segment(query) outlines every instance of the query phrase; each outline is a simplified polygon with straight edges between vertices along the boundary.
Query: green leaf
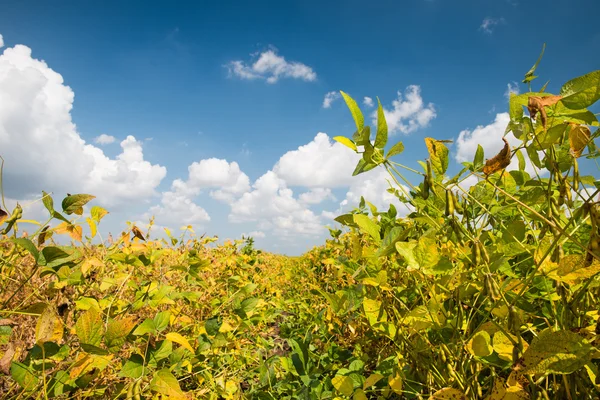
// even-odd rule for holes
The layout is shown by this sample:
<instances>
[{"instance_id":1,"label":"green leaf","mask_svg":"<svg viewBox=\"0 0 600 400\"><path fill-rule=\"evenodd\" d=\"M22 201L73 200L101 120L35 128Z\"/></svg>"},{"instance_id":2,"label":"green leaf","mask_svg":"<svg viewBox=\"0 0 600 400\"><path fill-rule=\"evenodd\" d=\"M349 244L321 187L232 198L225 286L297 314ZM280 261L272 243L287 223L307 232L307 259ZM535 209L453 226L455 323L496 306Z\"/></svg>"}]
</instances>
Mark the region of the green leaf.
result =
<instances>
[{"instance_id":1,"label":"green leaf","mask_svg":"<svg viewBox=\"0 0 600 400\"><path fill-rule=\"evenodd\" d=\"M247 314L254 310L258 303L258 298L254 297L246 299L241 303L241 310L245 313Z\"/></svg>"},{"instance_id":2,"label":"green leaf","mask_svg":"<svg viewBox=\"0 0 600 400\"><path fill-rule=\"evenodd\" d=\"M350 97L349 95L342 91L340 92L344 99L351 113L356 125L358 132L362 132L364 125L364 118L362 113L358 105L355 100Z\"/></svg>"},{"instance_id":3,"label":"green leaf","mask_svg":"<svg viewBox=\"0 0 600 400\"><path fill-rule=\"evenodd\" d=\"M101 219L109 213L108 211L101 207L97 206L93 206L90 211L91 217L96 223L100 223Z\"/></svg>"},{"instance_id":4,"label":"green leaf","mask_svg":"<svg viewBox=\"0 0 600 400\"><path fill-rule=\"evenodd\" d=\"M355 226L354 219L354 214L345 214L337 217L334 220L339 223L346 226Z\"/></svg>"},{"instance_id":5,"label":"green leaf","mask_svg":"<svg viewBox=\"0 0 600 400\"><path fill-rule=\"evenodd\" d=\"M142 356L138 354L132 354L130 358L125 363L122 367L121 371L119 372L119 376L124 377L132 378L133 379L137 379L141 378L144 374L144 361Z\"/></svg>"},{"instance_id":6,"label":"green leaf","mask_svg":"<svg viewBox=\"0 0 600 400\"><path fill-rule=\"evenodd\" d=\"M53 215L55 211L53 205L53 200L52 198L49 194L44 191L42 191L42 201L45 207L48 211L51 216Z\"/></svg>"},{"instance_id":7,"label":"green leaf","mask_svg":"<svg viewBox=\"0 0 600 400\"><path fill-rule=\"evenodd\" d=\"M156 348L149 349L146 359L147 359L148 365L155 367L157 366L159 361L168 358L173 352L172 342L169 340L163 340L155 344Z\"/></svg>"},{"instance_id":8,"label":"green leaf","mask_svg":"<svg viewBox=\"0 0 600 400\"><path fill-rule=\"evenodd\" d=\"M402 142L397 142L396 144L392 146L392 147L388 152L386 156L386 158L388 158L401 154L404 150L404 146Z\"/></svg>"},{"instance_id":9,"label":"green leaf","mask_svg":"<svg viewBox=\"0 0 600 400\"><path fill-rule=\"evenodd\" d=\"M514 153L516 154L518 161L518 167L520 171L525 171L526 166L526 162L521 150L519 150Z\"/></svg>"},{"instance_id":10,"label":"green leaf","mask_svg":"<svg viewBox=\"0 0 600 400\"><path fill-rule=\"evenodd\" d=\"M353 176L355 176L373 169L373 168L377 167L377 164L372 162L366 162L363 157L363 159L360 159L353 173Z\"/></svg>"},{"instance_id":11,"label":"green leaf","mask_svg":"<svg viewBox=\"0 0 600 400\"><path fill-rule=\"evenodd\" d=\"M578 370L591 360L592 356L596 350L593 346L586 341L583 337L576 333L569 331L553 331L548 329L543 331L534 339L529 347L525 352L520 366L523 373L530 374L547 374L551 373L560 374L569 374Z\"/></svg>"},{"instance_id":12,"label":"green leaf","mask_svg":"<svg viewBox=\"0 0 600 400\"><path fill-rule=\"evenodd\" d=\"M208 335L215 336L219 331L221 324L218 318L214 317L209 319L205 322L205 329Z\"/></svg>"},{"instance_id":13,"label":"green leaf","mask_svg":"<svg viewBox=\"0 0 600 400\"><path fill-rule=\"evenodd\" d=\"M384 112L381 103L378 97L377 124L377 129L375 141L374 147L381 149L385 148L388 138L388 127L386 121Z\"/></svg>"},{"instance_id":14,"label":"green leaf","mask_svg":"<svg viewBox=\"0 0 600 400\"><path fill-rule=\"evenodd\" d=\"M443 175L446 171L448 167L449 161L449 151L443 142L436 140L432 138L425 138L426 145L429 153L432 166L434 173L439 176Z\"/></svg>"},{"instance_id":15,"label":"green leaf","mask_svg":"<svg viewBox=\"0 0 600 400\"><path fill-rule=\"evenodd\" d=\"M82 215L83 211L83 206L93 199L95 198L95 196L86 194L76 194L74 195L69 195L63 199L62 204L62 208L64 212L68 215L75 214Z\"/></svg>"},{"instance_id":16,"label":"green leaf","mask_svg":"<svg viewBox=\"0 0 600 400\"><path fill-rule=\"evenodd\" d=\"M98 347L101 342L104 328L102 320L98 311L91 307L90 309L82 313L77 320L75 327L76 333L81 343L89 344Z\"/></svg>"},{"instance_id":17,"label":"green leaf","mask_svg":"<svg viewBox=\"0 0 600 400\"><path fill-rule=\"evenodd\" d=\"M353 381L349 376L345 376L337 375L332 380L332 384L336 390L345 396L351 396L354 390L354 386Z\"/></svg>"},{"instance_id":18,"label":"green leaf","mask_svg":"<svg viewBox=\"0 0 600 400\"><path fill-rule=\"evenodd\" d=\"M25 365L21 363L12 361L10 368L10 372L13 379L26 391L30 391L36 388L38 384L39 378L34 374L32 370Z\"/></svg>"},{"instance_id":19,"label":"green leaf","mask_svg":"<svg viewBox=\"0 0 600 400\"><path fill-rule=\"evenodd\" d=\"M488 332L484 331L480 331L475 334L467 344L467 348L470 353L478 357L487 357L493 353L493 347L491 342L491 338Z\"/></svg>"},{"instance_id":20,"label":"green leaf","mask_svg":"<svg viewBox=\"0 0 600 400\"><path fill-rule=\"evenodd\" d=\"M160 312L155 316L154 321L155 329L159 332L160 332L167 328L169 324L170 320L170 314L169 310L164 312Z\"/></svg>"},{"instance_id":21,"label":"green leaf","mask_svg":"<svg viewBox=\"0 0 600 400\"><path fill-rule=\"evenodd\" d=\"M181 389L177 380L167 368L165 368L156 372L150 384L150 389L155 392L166 396L170 399L177 400L187 399Z\"/></svg>"},{"instance_id":22,"label":"green leaf","mask_svg":"<svg viewBox=\"0 0 600 400\"><path fill-rule=\"evenodd\" d=\"M380 242L379 225L372 220L366 215L360 214L356 214L353 218L355 223L357 224L362 232L366 233L372 237L378 243Z\"/></svg>"},{"instance_id":23,"label":"green leaf","mask_svg":"<svg viewBox=\"0 0 600 400\"><path fill-rule=\"evenodd\" d=\"M563 85L559 93L562 97L561 101L563 105L571 109L583 109L588 107L595 103L600 97L600 70L597 70L580 77L572 79Z\"/></svg>"},{"instance_id":24,"label":"green leaf","mask_svg":"<svg viewBox=\"0 0 600 400\"><path fill-rule=\"evenodd\" d=\"M483 166L484 158L484 150L482 146L478 144L474 159L474 167L475 171L477 171Z\"/></svg>"},{"instance_id":25,"label":"green leaf","mask_svg":"<svg viewBox=\"0 0 600 400\"><path fill-rule=\"evenodd\" d=\"M150 333L154 334L157 333L154 321L150 319L146 319L133 331L133 335L140 336Z\"/></svg>"},{"instance_id":26,"label":"green leaf","mask_svg":"<svg viewBox=\"0 0 600 400\"><path fill-rule=\"evenodd\" d=\"M398 241L395 245L397 251L405 260L407 264L408 269L418 269L420 265L418 264L413 251L417 244L415 241L407 242L402 241Z\"/></svg>"},{"instance_id":27,"label":"green leaf","mask_svg":"<svg viewBox=\"0 0 600 400\"><path fill-rule=\"evenodd\" d=\"M351 140L350 139L343 136L337 136L333 138L335 141L355 151L357 151L357 148L355 143Z\"/></svg>"},{"instance_id":28,"label":"green leaf","mask_svg":"<svg viewBox=\"0 0 600 400\"><path fill-rule=\"evenodd\" d=\"M34 243L30 240L26 238L12 238L11 241L21 247L22 247L30 253L33 257L37 264L39 257L39 252L37 248Z\"/></svg>"},{"instance_id":29,"label":"green leaf","mask_svg":"<svg viewBox=\"0 0 600 400\"><path fill-rule=\"evenodd\" d=\"M546 45L544 42L542 49L542 50L536 62L531 68L525 75L525 77L523 81L523 83L528 83L537 78L534 74L543 56L545 49Z\"/></svg>"}]
</instances>

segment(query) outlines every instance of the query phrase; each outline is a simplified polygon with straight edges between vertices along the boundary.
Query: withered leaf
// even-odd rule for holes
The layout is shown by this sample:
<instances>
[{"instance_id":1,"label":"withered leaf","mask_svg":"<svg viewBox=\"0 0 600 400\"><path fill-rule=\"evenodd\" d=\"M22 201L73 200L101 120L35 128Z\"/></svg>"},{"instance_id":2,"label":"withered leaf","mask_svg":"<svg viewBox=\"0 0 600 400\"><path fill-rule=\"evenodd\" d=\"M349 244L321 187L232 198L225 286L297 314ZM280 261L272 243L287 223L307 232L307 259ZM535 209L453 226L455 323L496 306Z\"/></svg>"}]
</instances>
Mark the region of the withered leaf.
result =
<instances>
[{"instance_id":1,"label":"withered leaf","mask_svg":"<svg viewBox=\"0 0 600 400\"><path fill-rule=\"evenodd\" d=\"M530 96L528 100L528 105L527 107L531 118L535 121L537 112L540 112L540 117L544 130L546 129L547 119L547 115L546 111L544 107L554 105L563 98L557 94L552 96L542 97L534 96Z\"/></svg>"},{"instance_id":2,"label":"withered leaf","mask_svg":"<svg viewBox=\"0 0 600 400\"><path fill-rule=\"evenodd\" d=\"M503 148L497 155L492 158L487 160L483 169L484 174L487 175L493 174L495 172L501 170L505 168L510 164L511 160L511 154L510 147L506 139L504 137L503 140L505 144Z\"/></svg>"},{"instance_id":3,"label":"withered leaf","mask_svg":"<svg viewBox=\"0 0 600 400\"><path fill-rule=\"evenodd\" d=\"M0 326L16 326L17 324L16 322L11 319L5 318L7 319L0 319Z\"/></svg>"},{"instance_id":4,"label":"withered leaf","mask_svg":"<svg viewBox=\"0 0 600 400\"><path fill-rule=\"evenodd\" d=\"M0 226L8 217L8 213L2 209L0 207Z\"/></svg>"},{"instance_id":5,"label":"withered leaf","mask_svg":"<svg viewBox=\"0 0 600 400\"><path fill-rule=\"evenodd\" d=\"M145 238L143 234L140 229L136 226L134 225L132 229L132 234L133 232L134 237L136 237L141 240L145 241Z\"/></svg>"},{"instance_id":6,"label":"withered leaf","mask_svg":"<svg viewBox=\"0 0 600 400\"><path fill-rule=\"evenodd\" d=\"M591 131L587 126L574 124L570 124L569 138L570 148L570 152L573 157L577 158L581 156L582 152L589 142L591 135Z\"/></svg>"},{"instance_id":7,"label":"withered leaf","mask_svg":"<svg viewBox=\"0 0 600 400\"><path fill-rule=\"evenodd\" d=\"M48 232L49 226L50 225L48 225L44 227L38 236L38 245L41 246L45 243L46 240L52 236L52 231Z\"/></svg>"},{"instance_id":8,"label":"withered leaf","mask_svg":"<svg viewBox=\"0 0 600 400\"><path fill-rule=\"evenodd\" d=\"M67 233L73 239L77 241L81 241L83 232L81 226L63 222L54 228L54 231L59 234Z\"/></svg>"},{"instance_id":9,"label":"withered leaf","mask_svg":"<svg viewBox=\"0 0 600 400\"><path fill-rule=\"evenodd\" d=\"M13 344L9 343L4 353L4 354L0 360L0 370L3 374L8 375L10 374L10 366L12 361L15 354L15 350Z\"/></svg>"}]
</instances>

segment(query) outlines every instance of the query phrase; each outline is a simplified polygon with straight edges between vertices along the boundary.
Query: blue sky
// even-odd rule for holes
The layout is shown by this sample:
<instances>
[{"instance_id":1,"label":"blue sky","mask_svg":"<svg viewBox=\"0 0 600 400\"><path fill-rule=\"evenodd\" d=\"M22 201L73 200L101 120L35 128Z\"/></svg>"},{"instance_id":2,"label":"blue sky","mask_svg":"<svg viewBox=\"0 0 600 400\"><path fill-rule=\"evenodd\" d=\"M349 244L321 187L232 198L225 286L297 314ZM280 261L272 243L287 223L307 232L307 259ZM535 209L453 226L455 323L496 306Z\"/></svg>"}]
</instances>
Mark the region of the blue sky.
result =
<instances>
[{"instance_id":1,"label":"blue sky","mask_svg":"<svg viewBox=\"0 0 600 400\"><path fill-rule=\"evenodd\" d=\"M378 96L398 127L391 141L402 140L408 150L398 159L409 166L426 157L422 138L457 139L464 130L462 149L453 145L453 159L468 158L472 143L481 142L489 156L503 144L497 136L503 129L507 87L526 89L518 83L537 57L544 41L548 47L538 75L550 80L549 91L556 91L564 81L600 67L600 32L596 19L600 4L593 0L536 2L493 0L454 1L428 0L367 2L360 1L300 2L182 2L149 6L147 2L28 2L4 0L0 8L0 55L0 102L10 102L22 95L11 110L0 111L0 152L7 160L5 194L13 200L30 201L43 189L54 191L59 199L66 193L94 189L99 203L112 211L101 229L119 233L125 220L142 221L154 212L158 225L177 227L191 222L201 232L236 238L242 233L258 232L257 244L264 249L297 254L322 241L332 214L351 207L362 189L376 204L386 205L384 174L373 174L359 182L347 179L348 167L354 160L329 141L336 135L352 135L354 125L343 102L337 98L325 109L325 94L343 89L360 101ZM338 167L337 174L323 172L323 159ZM112 143L100 144L93 141L102 134L115 138ZM190 177L187 169L196 161L198 176ZM312 160L299 147L309 145L303 149L321 153ZM57 81L52 71L61 75L64 82ZM50 81L37 79L35 71ZM115 170L106 176L98 171ZM374 109L363 107L367 115Z\"/></svg>"}]
</instances>

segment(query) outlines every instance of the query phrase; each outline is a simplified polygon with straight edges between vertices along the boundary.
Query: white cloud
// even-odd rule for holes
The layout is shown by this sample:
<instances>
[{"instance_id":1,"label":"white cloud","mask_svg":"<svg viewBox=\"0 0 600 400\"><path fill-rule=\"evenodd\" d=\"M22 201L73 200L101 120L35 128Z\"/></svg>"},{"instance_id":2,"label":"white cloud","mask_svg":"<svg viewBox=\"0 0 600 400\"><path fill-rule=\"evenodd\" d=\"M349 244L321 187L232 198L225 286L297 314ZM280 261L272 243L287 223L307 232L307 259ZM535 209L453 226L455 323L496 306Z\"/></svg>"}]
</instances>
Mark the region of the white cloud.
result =
<instances>
[{"instance_id":1,"label":"white cloud","mask_svg":"<svg viewBox=\"0 0 600 400\"><path fill-rule=\"evenodd\" d=\"M4 35L0 34L0 47L1 49L4 45L4 41L3 36Z\"/></svg>"},{"instance_id":2,"label":"white cloud","mask_svg":"<svg viewBox=\"0 0 600 400\"><path fill-rule=\"evenodd\" d=\"M372 98L370 97L365 96L363 100L363 104L367 107L369 107L369 108L374 106L374 102Z\"/></svg>"},{"instance_id":3,"label":"white cloud","mask_svg":"<svg viewBox=\"0 0 600 400\"><path fill-rule=\"evenodd\" d=\"M155 189L166 174L166 168L144 160L141 144L132 136L128 136L121 144L122 152L114 159L107 157L101 149L85 142L77 131L70 114L73 105L74 93L63 81L62 76L54 71L44 62L31 57L31 49L21 44L11 48L6 48L0 58L0 144L6 163L4 188L11 197L23 198L32 193L39 193L42 189L59 193L70 192L80 192L98 195L98 201L107 205L142 199L155 194Z\"/></svg>"},{"instance_id":4,"label":"white cloud","mask_svg":"<svg viewBox=\"0 0 600 400\"><path fill-rule=\"evenodd\" d=\"M321 216L326 219L330 220L334 220L340 213L331 212L331 211L324 210L321 212Z\"/></svg>"},{"instance_id":5,"label":"white cloud","mask_svg":"<svg viewBox=\"0 0 600 400\"><path fill-rule=\"evenodd\" d=\"M377 168L359 175L355 177L347 193L345 198L339 205L344 208L353 208L359 205L361 196L373 204L380 210L387 210L390 204L394 204L399 214L404 215L408 214L412 209L412 207L403 203L393 194L388 192L389 187L397 189L402 193L403 189L407 195L409 191L407 187L403 185L401 189L397 187L387 171L383 168Z\"/></svg>"},{"instance_id":6,"label":"white cloud","mask_svg":"<svg viewBox=\"0 0 600 400\"><path fill-rule=\"evenodd\" d=\"M176 227L183 225L193 225L200 224L204 222L210 221L210 217L206 210L194 202L193 197L175 190L171 191L163 192L161 198L161 204L153 206L143 215L143 219L147 220L153 216L158 224L165 226Z\"/></svg>"},{"instance_id":7,"label":"white cloud","mask_svg":"<svg viewBox=\"0 0 600 400\"><path fill-rule=\"evenodd\" d=\"M298 79L306 81L316 81L317 75L311 67L299 62L287 62L284 57L277 54L276 51L271 49L263 52L259 54L257 59L251 65L239 60L230 61L226 66L230 74L245 80L264 79L269 83L275 83L281 78L287 78Z\"/></svg>"},{"instance_id":8,"label":"white cloud","mask_svg":"<svg viewBox=\"0 0 600 400\"><path fill-rule=\"evenodd\" d=\"M273 230L275 234L284 237L298 235L317 236L324 231L319 217L295 198L291 189L287 188L286 182L273 171L269 171L255 181L251 191L245 193L231 205L230 222L258 222L258 228Z\"/></svg>"},{"instance_id":9,"label":"white cloud","mask_svg":"<svg viewBox=\"0 0 600 400\"><path fill-rule=\"evenodd\" d=\"M340 93L336 91L332 91L325 94L322 107L325 108L330 108L332 103L336 100L341 97Z\"/></svg>"},{"instance_id":10,"label":"white cloud","mask_svg":"<svg viewBox=\"0 0 600 400\"><path fill-rule=\"evenodd\" d=\"M460 132L456 142L456 151L455 158L457 162L469 161L473 161L478 145L483 146L485 157L490 158L497 154L504 146L503 138L506 127L510 120L509 113L498 113L493 122L485 126L477 126L473 131L466 129ZM510 134L507 138L512 145L516 145L516 138Z\"/></svg>"},{"instance_id":11,"label":"white cloud","mask_svg":"<svg viewBox=\"0 0 600 400\"><path fill-rule=\"evenodd\" d=\"M113 136L105 134L101 134L101 135L94 138L94 142L97 144L101 145L105 145L113 143L116 141L116 138Z\"/></svg>"},{"instance_id":12,"label":"white cloud","mask_svg":"<svg viewBox=\"0 0 600 400\"><path fill-rule=\"evenodd\" d=\"M242 233L241 237L242 236L247 237L251 237L255 239L258 238L265 238L266 236L266 234L264 232L260 231L252 231L248 233Z\"/></svg>"},{"instance_id":13,"label":"white cloud","mask_svg":"<svg viewBox=\"0 0 600 400\"><path fill-rule=\"evenodd\" d=\"M510 99L511 94L513 94L517 95L520 93L520 89L518 83L513 81L511 84L510 81L507 85L507 88L504 94L504 96L508 99Z\"/></svg>"},{"instance_id":14,"label":"white cloud","mask_svg":"<svg viewBox=\"0 0 600 400\"><path fill-rule=\"evenodd\" d=\"M352 173L360 157L350 149L336 142L332 142L327 134L319 132L312 141L305 145L301 146L296 150L289 151L282 156L272 170L290 186L319 187L327 187L331 188L348 186L352 179Z\"/></svg>"},{"instance_id":15,"label":"white cloud","mask_svg":"<svg viewBox=\"0 0 600 400\"><path fill-rule=\"evenodd\" d=\"M479 29L488 34L492 34L495 28L499 25L504 23L505 22L504 18L496 18L486 17L482 22Z\"/></svg>"},{"instance_id":16,"label":"white cloud","mask_svg":"<svg viewBox=\"0 0 600 400\"><path fill-rule=\"evenodd\" d=\"M318 204L328 199L335 200L335 196L332 195L331 189L327 188L314 188L309 191L301 194L299 197L300 201L305 204Z\"/></svg>"},{"instance_id":17,"label":"white cloud","mask_svg":"<svg viewBox=\"0 0 600 400\"><path fill-rule=\"evenodd\" d=\"M172 182L170 190L162 193L161 204L151 207L143 218L148 218L154 215L158 223L165 225L173 224L182 225L203 223L210 220L210 216L205 209L195 203L195 198L205 189L214 189L209 193L212 198L229 204L242 194L250 190L249 177L240 170L239 165L235 162L230 163L222 159L211 158L192 163L188 168L188 180L176 179Z\"/></svg>"},{"instance_id":18,"label":"white cloud","mask_svg":"<svg viewBox=\"0 0 600 400\"><path fill-rule=\"evenodd\" d=\"M384 113L387 121L388 129L391 134L399 132L406 134L413 132L420 128L427 127L430 121L436 117L435 106L431 103L425 105L421 96L420 86L416 85L410 85L405 90L404 95L398 90L398 98L392 102L392 108L388 109L384 107ZM374 119L374 125L376 122L376 110L371 114Z\"/></svg>"}]
</instances>

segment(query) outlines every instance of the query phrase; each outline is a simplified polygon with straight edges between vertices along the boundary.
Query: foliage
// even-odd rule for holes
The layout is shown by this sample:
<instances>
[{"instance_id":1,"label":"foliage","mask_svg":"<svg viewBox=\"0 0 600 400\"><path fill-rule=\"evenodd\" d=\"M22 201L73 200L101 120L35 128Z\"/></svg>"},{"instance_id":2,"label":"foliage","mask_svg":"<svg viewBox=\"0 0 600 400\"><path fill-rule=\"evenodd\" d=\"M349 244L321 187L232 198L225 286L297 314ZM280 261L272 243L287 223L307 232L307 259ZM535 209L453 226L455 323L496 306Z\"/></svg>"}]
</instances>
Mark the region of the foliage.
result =
<instances>
[{"instance_id":1,"label":"foliage","mask_svg":"<svg viewBox=\"0 0 600 400\"><path fill-rule=\"evenodd\" d=\"M32 235L21 234L23 208L1 212L0 274L0 393L10 398L52 398L365 399L422 398L441 399L592 399L600 396L597 380L599 364L600 210L597 200L600 184L593 176L580 176L578 163L599 157L594 141L599 136L597 117L588 109L600 98L599 70L567 82L557 95L532 91L510 97L508 134L513 134L522 142L513 149L506 140L500 154L485 156L482 147L457 175L449 176L449 150L445 141L425 138L429 158L421 163L422 172L390 160L401 155L405 147L399 142L385 151L389 134L380 102L374 139L355 100L342 92L357 126L354 136L334 138L362 156L353 174L384 167L390 174L390 192L411 209L407 216L400 216L394 204L383 212L363 198L357 208L336 219L347 231L330 229L331 240L300 257L285 257L257 251L250 237L211 248L214 238L198 236L187 226L178 238L166 230L167 240L153 238L132 224L118 238L92 243L106 210L94 205L86 215L92 196L84 194L67 195L57 212L51 194L41 193L49 217ZM69 235L72 245L58 245L53 235ZM539 60L524 78L530 86ZM90 235L83 235L82 222L89 225Z\"/></svg>"}]
</instances>

